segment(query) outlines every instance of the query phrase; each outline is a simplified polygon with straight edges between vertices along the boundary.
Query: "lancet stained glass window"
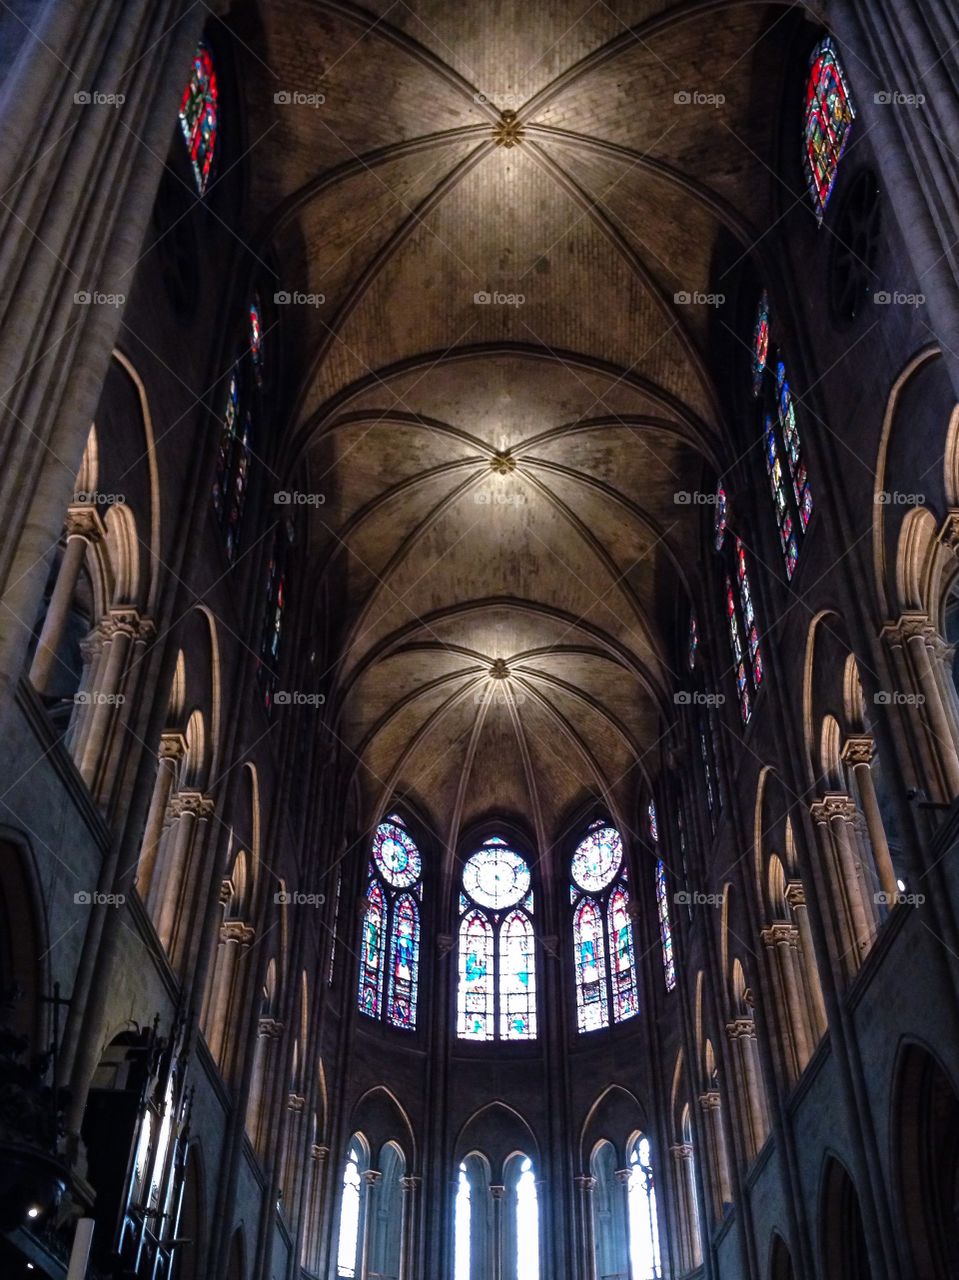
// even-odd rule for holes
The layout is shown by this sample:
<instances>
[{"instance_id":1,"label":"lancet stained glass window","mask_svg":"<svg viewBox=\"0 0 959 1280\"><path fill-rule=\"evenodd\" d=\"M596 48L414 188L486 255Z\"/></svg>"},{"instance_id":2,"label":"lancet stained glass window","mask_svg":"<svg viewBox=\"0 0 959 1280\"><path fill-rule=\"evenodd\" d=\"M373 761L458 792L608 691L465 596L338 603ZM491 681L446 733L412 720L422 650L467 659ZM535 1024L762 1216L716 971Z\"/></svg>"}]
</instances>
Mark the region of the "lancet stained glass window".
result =
<instances>
[{"instance_id":1,"label":"lancet stained glass window","mask_svg":"<svg viewBox=\"0 0 959 1280\"><path fill-rule=\"evenodd\" d=\"M689 623L688 646L687 656L689 669L694 670L696 666L699 640L697 622L695 613L691 611Z\"/></svg>"},{"instance_id":2,"label":"lancet stained glass window","mask_svg":"<svg viewBox=\"0 0 959 1280\"><path fill-rule=\"evenodd\" d=\"M416 1025L420 947L420 901L422 897L422 859L418 848L401 816L394 814L377 826L372 838L367 893L367 905L362 928L358 1006L361 1012L377 1020L384 1016L382 968L388 957L386 984L385 1021L401 1030L414 1030ZM374 926L377 932L376 970L374 975L372 944ZM374 997L373 976L379 981Z\"/></svg>"},{"instance_id":3,"label":"lancet stained glass window","mask_svg":"<svg viewBox=\"0 0 959 1280\"><path fill-rule=\"evenodd\" d=\"M182 97L179 113L179 120L193 169L198 191L202 196L207 188L215 155L218 126L218 94L216 73L211 53L204 44L200 42L194 55L191 74Z\"/></svg>"},{"instance_id":4,"label":"lancet stained glass window","mask_svg":"<svg viewBox=\"0 0 959 1280\"><path fill-rule=\"evenodd\" d=\"M753 337L752 356L752 383L753 395L757 397L761 394L768 360L770 332L769 327L769 300L765 289L760 299Z\"/></svg>"},{"instance_id":5,"label":"lancet stained glass window","mask_svg":"<svg viewBox=\"0 0 959 1280\"><path fill-rule=\"evenodd\" d=\"M721 484L717 489L715 497L714 526L714 543L716 551L721 551L724 544L727 521L727 512L728 502L725 490Z\"/></svg>"},{"instance_id":6,"label":"lancet stained glass window","mask_svg":"<svg viewBox=\"0 0 959 1280\"><path fill-rule=\"evenodd\" d=\"M661 857L657 857L656 870L656 896L662 949L665 984L667 991L672 991L676 985L676 976L670 916L668 900L668 890L665 864ZM650 837L657 855L659 851L659 836L655 802L650 800L648 810Z\"/></svg>"},{"instance_id":7,"label":"lancet stained glass window","mask_svg":"<svg viewBox=\"0 0 959 1280\"><path fill-rule=\"evenodd\" d=\"M801 524L804 531L808 525L813 509L813 499L797 424L795 407L783 360L778 360L776 378L779 425L786 452L786 456Z\"/></svg>"},{"instance_id":8,"label":"lancet stained glass window","mask_svg":"<svg viewBox=\"0 0 959 1280\"><path fill-rule=\"evenodd\" d=\"M533 907L530 869L525 859L498 837L491 837L464 863L460 904L457 1019L457 1036L470 1040L533 1040L537 1034L535 943L532 923Z\"/></svg>"},{"instance_id":9,"label":"lancet stained glass window","mask_svg":"<svg viewBox=\"0 0 959 1280\"><path fill-rule=\"evenodd\" d=\"M817 219L821 223L836 179L839 163L848 143L856 112L844 73L833 41L828 36L818 44L812 53L806 88L803 132L804 158L807 182Z\"/></svg>"},{"instance_id":10,"label":"lancet stained glass window","mask_svg":"<svg viewBox=\"0 0 959 1280\"><path fill-rule=\"evenodd\" d=\"M240 383L240 370L235 366L230 379L222 425L212 497L214 510L223 532L227 557L231 562L235 559L239 544L240 531L247 493L251 448L252 425L250 408L241 406Z\"/></svg>"},{"instance_id":11,"label":"lancet stained glass window","mask_svg":"<svg viewBox=\"0 0 959 1280\"><path fill-rule=\"evenodd\" d=\"M614 1023L625 1021L639 1012L638 986L627 871L621 837L617 829L602 821L593 822L574 852L571 865L572 942L577 1005L577 1024L580 1034L609 1026L611 1012Z\"/></svg>"},{"instance_id":12,"label":"lancet stained glass window","mask_svg":"<svg viewBox=\"0 0 959 1280\"><path fill-rule=\"evenodd\" d=\"M763 666L760 642L746 564L746 553L741 540L736 538L737 574L742 614L745 623L747 640L751 661L751 673L754 687L758 693L763 678Z\"/></svg>"}]
</instances>

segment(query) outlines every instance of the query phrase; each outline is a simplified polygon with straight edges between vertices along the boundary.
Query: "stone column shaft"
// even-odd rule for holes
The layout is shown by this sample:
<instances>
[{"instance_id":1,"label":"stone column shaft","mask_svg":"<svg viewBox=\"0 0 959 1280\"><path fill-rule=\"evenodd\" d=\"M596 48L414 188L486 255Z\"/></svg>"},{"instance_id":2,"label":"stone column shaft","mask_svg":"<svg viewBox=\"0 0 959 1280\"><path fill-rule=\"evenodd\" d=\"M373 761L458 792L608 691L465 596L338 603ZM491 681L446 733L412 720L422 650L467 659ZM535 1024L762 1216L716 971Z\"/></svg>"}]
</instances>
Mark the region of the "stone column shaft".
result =
<instances>
[{"instance_id":1,"label":"stone column shaft","mask_svg":"<svg viewBox=\"0 0 959 1280\"><path fill-rule=\"evenodd\" d=\"M77 512L72 522L68 519L66 545L29 673L30 680L40 694L46 693L56 662L65 626L89 545L99 533L96 526L100 522L95 512L86 508L74 508L71 512ZM79 511L89 511L86 529Z\"/></svg>"}]
</instances>

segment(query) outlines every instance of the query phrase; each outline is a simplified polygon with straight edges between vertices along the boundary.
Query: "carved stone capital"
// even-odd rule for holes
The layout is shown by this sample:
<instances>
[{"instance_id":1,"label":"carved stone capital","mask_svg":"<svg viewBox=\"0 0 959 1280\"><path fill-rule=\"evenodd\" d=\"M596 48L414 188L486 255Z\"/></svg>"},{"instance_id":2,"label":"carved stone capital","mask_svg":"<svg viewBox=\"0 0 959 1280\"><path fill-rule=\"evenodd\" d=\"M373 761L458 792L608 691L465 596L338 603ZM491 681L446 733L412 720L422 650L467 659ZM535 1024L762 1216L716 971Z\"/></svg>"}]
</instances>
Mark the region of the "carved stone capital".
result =
<instances>
[{"instance_id":1,"label":"carved stone capital","mask_svg":"<svg viewBox=\"0 0 959 1280\"><path fill-rule=\"evenodd\" d=\"M726 1024L726 1033L729 1039L733 1040L755 1038L755 1024L753 1019L749 1017L739 1017Z\"/></svg>"},{"instance_id":2,"label":"carved stone capital","mask_svg":"<svg viewBox=\"0 0 959 1280\"><path fill-rule=\"evenodd\" d=\"M586 1192L593 1192L597 1184L597 1180L594 1176L586 1174L581 1174L574 1177L574 1183L579 1190Z\"/></svg>"},{"instance_id":3,"label":"carved stone capital","mask_svg":"<svg viewBox=\"0 0 959 1280\"><path fill-rule=\"evenodd\" d=\"M211 798L198 791L182 790L174 794L170 799L169 805L171 819L177 819L185 815L191 815L199 819L212 817L215 811L215 803Z\"/></svg>"},{"instance_id":4,"label":"carved stone capital","mask_svg":"<svg viewBox=\"0 0 959 1280\"><path fill-rule=\"evenodd\" d=\"M185 756L187 749L187 744L185 736L178 732L164 732L161 736L157 752L158 759L168 759L178 763Z\"/></svg>"},{"instance_id":5,"label":"carved stone capital","mask_svg":"<svg viewBox=\"0 0 959 1280\"><path fill-rule=\"evenodd\" d=\"M938 539L945 548L955 554L959 554L959 512L955 511L948 512L938 533Z\"/></svg>"},{"instance_id":6,"label":"carved stone capital","mask_svg":"<svg viewBox=\"0 0 959 1280\"><path fill-rule=\"evenodd\" d=\"M313 1144L310 1149L311 1157L319 1163L325 1162L329 1155L329 1147L324 1145Z\"/></svg>"},{"instance_id":7,"label":"carved stone capital","mask_svg":"<svg viewBox=\"0 0 959 1280\"><path fill-rule=\"evenodd\" d=\"M258 1022L258 1033L260 1038L267 1039L278 1039L282 1036L284 1025L281 1021L269 1016L262 1016Z\"/></svg>"},{"instance_id":8,"label":"carved stone capital","mask_svg":"<svg viewBox=\"0 0 959 1280\"><path fill-rule=\"evenodd\" d=\"M106 530L98 512L94 507L80 504L75 504L68 507L64 528L67 538L78 537L90 543L95 543L106 536Z\"/></svg>"},{"instance_id":9,"label":"carved stone capital","mask_svg":"<svg viewBox=\"0 0 959 1280\"><path fill-rule=\"evenodd\" d=\"M761 931L761 938L766 945L773 948L782 945L795 945L798 941L798 929L789 922L775 922Z\"/></svg>"},{"instance_id":10,"label":"carved stone capital","mask_svg":"<svg viewBox=\"0 0 959 1280\"><path fill-rule=\"evenodd\" d=\"M437 934L436 941L437 951L440 956L444 956L450 953L454 946L454 939L453 935L447 934Z\"/></svg>"},{"instance_id":11,"label":"carved stone capital","mask_svg":"<svg viewBox=\"0 0 959 1280\"><path fill-rule=\"evenodd\" d=\"M850 822L854 821L857 812L855 804L846 793L827 793L818 800L810 804L810 814L815 822L825 826L835 819L839 819Z\"/></svg>"},{"instance_id":12,"label":"carved stone capital","mask_svg":"<svg viewBox=\"0 0 959 1280\"><path fill-rule=\"evenodd\" d=\"M783 894L788 905L794 909L806 906L806 901L804 885L801 881L795 880L787 883Z\"/></svg>"},{"instance_id":13,"label":"carved stone capital","mask_svg":"<svg viewBox=\"0 0 959 1280\"><path fill-rule=\"evenodd\" d=\"M618 1184L623 1185L628 1185L631 1177L631 1170L627 1168L614 1170L614 1176Z\"/></svg>"},{"instance_id":14,"label":"carved stone capital","mask_svg":"<svg viewBox=\"0 0 959 1280\"><path fill-rule=\"evenodd\" d=\"M402 1190L406 1193L411 1193L417 1190L422 1180L419 1175L407 1175L400 1178L399 1182Z\"/></svg>"},{"instance_id":15,"label":"carved stone capital","mask_svg":"<svg viewBox=\"0 0 959 1280\"><path fill-rule=\"evenodd\" d=\"M688 1161L692 1160L694 1155L694 1149L692 1144L683 1143L673 1145L669 1149L671 1154L676 1162Z\"/></svg>"},{"instance_id":16,"label":"carved stone capital","mask_svg":"<svg viewBox=\"0 0 959 1280\"><path fill-rule=\"evenodd\" d=\"M927 614L916 612L909 612L901 615L899 619L894 622L888 623L882 628L880 634L889 644L893 646L906 644L910 639L919 638L924 639L928 631L933 630Z\"/></svg>"},{"instance_id":17,"label":"carved stone capital","mask_svg":"<svg viewBox=\"0 0 959 1280\"><path fill-rule=\"evenodd\" d=\"M305 1105L305 1097L290 1091L287 1101L287 1109L292 1112L298 1114L303 1112Z\"/></svg>"},{"instance_id":18,"label":"carved stone capital","mask_svg":"<svg viewBox=\"0 0 959 1280\"><path fill-rule=\"evenodd\" d=\"M498 1185L490 1185L489 1189L491 1196L494 1201L502 1201L505 1197L506 1190L505 1186L496 1184Z\"/></svg>"},{"instance_id":19,"label":"carved stone capital","mask_svg":"<svg viewBox=\"0 0 959 1280\"><path fill-rule=\"evenodd\" d=\"M382 1178L382 1172L372 1169L363 1170L362 1176L363 1180L367 1187L371 1189L375 1187Z\"/></svg>"},{"instance_id":20,"label":"carved stone capital","mask_svg":"<svg viewBox=\"0 0 959 1280\"><path fill-rule=\"evenodd\" d=\"M238 920L229 920L222 923L220 929L220 940L227 944L233 942L243 945L251 945L256 935L256 931L253 926Z\"/></svg>"},{"instance_id":21,"label":"carved stone capital","mask_svg":"<svg viewBox=\"0 0 959 1280\"><path fill-rule=\"evenodd\" d=\"M135 609L111 609L100 621L97 629L105 641L111 641L121 635L126 636L131 639L135 639L140 635L141 627L146 622Z\"/></svg>"},{"instance_id":22,"label":"carved stone capital","mask_svg":"<svg viewBox=\"0 0 959 1280\"><path fill-rule=\"evenodd\" d=\"M841 758L847 764L853 766L861 764L869 765L875 753L874 739L867 735L848 737L842 749Z\"/></svg>"},{"instance_id":23,"label":"carved stone capital","mask_svg":"<svg viewBox=\"0 0 959 1280\"><path fill-rule=\"evenodd\" d=\"M703 1112L719 1111L721 1108L721 1098L718 1090L709 1090L699 1096L698 1101L700 1107Z\"/></svg>"}]
</instances>

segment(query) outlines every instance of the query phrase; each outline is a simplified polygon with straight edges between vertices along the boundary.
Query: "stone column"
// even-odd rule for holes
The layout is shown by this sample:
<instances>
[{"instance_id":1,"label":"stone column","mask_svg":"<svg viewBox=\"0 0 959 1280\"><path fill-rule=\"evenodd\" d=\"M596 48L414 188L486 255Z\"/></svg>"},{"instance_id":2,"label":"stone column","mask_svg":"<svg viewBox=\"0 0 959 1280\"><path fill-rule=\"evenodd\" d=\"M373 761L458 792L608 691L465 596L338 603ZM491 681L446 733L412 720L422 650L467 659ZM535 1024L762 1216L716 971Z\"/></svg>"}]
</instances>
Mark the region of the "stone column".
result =
<instances>
[{"instance_id":1,"label":"stone column","mask_svg":"<svg viewBox=\"0 0 959 1280\"><path fill-rule=\"evenodd\" d=\"M324 1174L329 1152L328 1146L315 1144L310 1148L310 1183L305 1220L301 1227L304 1239L301 1262L303 1267L312 1274L317 1271L319 1260L319 1210L323 1189Z\"/></svg>"},{"instance_id":2,"label":"stone column","mask_svg":"<svg viewBox=\"0 0 959 1280\"><path fill-rule=\"evenodd\" d=\"M750 1017L740 1017L726 1025L726 1029L738 1066L737 1076L740 1082L742 1109L748 1128L745 1142L748 1158L754 1157L764 1142L766 1130L762 1091L762 1082L759 1070L754 1018Z\"/></svg>"},{"instance_id":3,"label":"stone column","mask_svg":"<svg viewBox=\"0 0 959 1280\"><path fill-rule=\"evenodd\" d=\"M66 545L29 673L30 682L41 695L46 693L57 658L70 608L88 548L105 535L105 529L95 508L76 505L68 508L65 525Z\"/></svg>"},{"instance_id":4,"label":"stone column","mask_svg":"<svg viewBox=\"0 0 959 1280\"><path fill-rule=\"evenodd\" d=\"M490 1194L492 1199L493 1221L493 1235L490 1280L503 1280L503 1206L506 1188L502 1185L490 1185Z\"/></svg>"},{"instance_id":5,"label":"stone column","mask_svg":"<svg viewBox=\"0 0 959 1280\"><path fill-rule=\"evenodd\" d=\"M717 1219L721 1219L723 1215L723 1206L732 1201L724 1135L722 1130L721 1099L718 1090L710 1090L700 1096L698 1100L704 1119L704 1129L706 1133L713 1199L714 1214Z\"/></svg>"},{"instance_id":6,"label":"stone column","mask_svg":"<svg viewBox=\"0 0 959 1280\"><path fill-rule=\"evenodd\" d=\"M255 938L257 932L253 926L238 920L224 920L220 926L217 955L213 971L212 992L208 1025L209 1029L208 1040L210 1051L224 1075L228 1074L225 1068L230 1060L227 1041L237 968Z\"/></svg>"},{"instance_id":7,"label":"stone column","mask_svg":"<svg viewBox=\"0 0 959 1280\"><path fill-rule=\"evenodd\" d=\"M579 1194L578 1198L581 1220L581 1245L580 1274L583 1280L597 1280L596 1256L593 1207L593 1195L596 1185L596 1178L590 1175L582 1174L576 1176L574 1181Z\"/></svg>"},{"instance_id":8,"label":"stone column","mask_svg":"<svg viewBox=\"0 0 959 1280\"><path fill-rule=\"evenodd\" d=\"M698 1244L699 1239L696 1203L694 1150L691 1144L681 1143L671 1146L670 1151L673 1161L677 1204L680 1218L679 1245L679 1262L681 1274L692 1270L700 1264Z\"/></svg>"},{"instance_id":9,"label":"stone column","mask_svg":"<svg viewBox=\"0 0 959 1280\"><path fill-rule=\"evenodd\" d=\"M399 1280L413 1280L415 1265L415 1251L417 1200L421 1177L414 1175L401 1177L400 1184L402 1196L401 1243Z\"/></svg>"},{"instance_id":10,"label":"stone column","mask_svg":"<svg viewBox=\"0 0 959 1280\"><path fill-rule=\"evenodd\" d=\"M850 737L843 746L842 759L852 770L866 823L869 838L880 886L890 908L895 904L898 894L898 883L887 840L870 765L874 754L874 743L871 737Z\"/></svg>"},{"instance_id":11,"label":"stone column","mask_svg":"<svg viewBox=\"0 0 959 1280\"><path fill-rule=\"evenodd\" d=\"M761 936L770 956L771 965L777 976L779 996L782 1003L782 1020L790 1040L792 1078L796 1079L807 1063L812 1051L810 1031L808 1024L808 1008L802 988L802 977L798 970L798 928L787 922L775 922L762 931Z\"/></svg>"},{"instance_id":12,"label":"stone column","mask_svg":"<svg viewBox=\"0 0 959 1280\"><path fill-rule=\"evenodd\" d=\"M199 791L181 790L170 799L170 829L164 842L164 865L160 870L161 879L158 885L156 927L161 941L169 954L173 950L183 912L182 908L186 905L184 889L188 887L190 866L197 842L196 837L199 824L213 813L213 802Z\"/></svg>"},{"instance_id":13,"label":"stone column","mask_svg":"<svg viewBox=\"0 0 959 1280\"><path fill-rule=\"evenodd\" d=\"M86 695L90 699L87 711L88 730L84 737L83 745L76 758L79 770L88 786L93 789L99 767L103 761L111 723L117 718L130 649L140 630L141 619L135 610L111 610L98 626L103 639L103 656L95 680Z\"/></svg>"},{"instance_id":14,"label":"stone column","mask_svg":"<svg viewBox=\"0 0 959 1280\"><path fill-rule=\"evenodd\" d=\"M795 920L800 940L804 989L808 1002L810 1023L814 1048L825 1033L828 1023L808 916L804 887L801 881L791 881L785 887L785 898Z\"/></svg>"},{"instance_id":15,"label":"stone column","mask_svg":"<svg viewBox=\"0 0 959 1280\"><path fill-rule=\"evenodd\" d=\"M634 1276L630 1243L630 1230L631 1226L630 1213L630 1184L632 1171L628 1168L614 1170L614 1177L616 1181L621 1201L626 1249L627 1271L628 1280L634 1280Z\"/></svg>"},{"instance_id":16,"label":"stone column","mask_svg":"<svg viewBox=\"0 0 959 1280\"><path fill-rule=\"evenodd\" d=\"M259 1018L253 1067L247 1102L246 1129L256 1148L260 1149L262 1138L262 1127L265 1121L262 1106L272 1043L280 1039L283 1033L283 1023L269 1016Z\"/></svg>"},{"instance_id":17,"label":"stone column","mask_svg":"<svg viewBox=\"0 0 959 1280\"><path fill-rule=\"evenodd\" d=\"M362 1178L365 1190L361 1212L361 1231L360 1274L359 1280L369 1280L369 1258L376 1197L376 1188L382 1177L381 1172L373 1169L363 1171Z\"/></svg>"},{"instance_id":18,"label":"stone column","mask_svg":"<svg viewBox=\"0 0 959 1280\"><path fill-rule=\"evenodd\" d=\"M187 744L184 736L179 733L163 733L157 753L157 775L142 842L136 877L136 886L145 903L149 902L157 854L164 827L170 797L176 782L178 764L185 756Z\"/></svg>"},{"instance_id":19,"label":"stone column","mask_svg":"<svg viewBox=\"0 0 959 1280\"><path fill-rule=\"evenodd\" d=\"M872 941L875 917L871 910L867 915L864 888L856 854L854 823L856 811L853 803L847 795L832 792L809 806L816 829L825 863L829 870L839 916L836 920L836 957L846 978L854 977Z\"/></svg>"}]
</instances>

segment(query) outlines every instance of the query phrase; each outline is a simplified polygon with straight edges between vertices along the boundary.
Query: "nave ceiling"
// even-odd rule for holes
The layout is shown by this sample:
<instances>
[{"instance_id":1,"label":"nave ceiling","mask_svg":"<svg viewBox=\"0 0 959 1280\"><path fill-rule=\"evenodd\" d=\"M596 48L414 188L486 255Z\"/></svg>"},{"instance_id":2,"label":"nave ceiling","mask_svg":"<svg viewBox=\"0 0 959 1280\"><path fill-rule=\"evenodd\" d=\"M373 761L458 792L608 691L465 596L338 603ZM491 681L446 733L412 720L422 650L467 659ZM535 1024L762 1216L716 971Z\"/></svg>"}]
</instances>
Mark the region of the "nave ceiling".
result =
<instances>
[{"instance_id":1,"label":"nave ceiling","mask_svg":"<svg viewBox=\"0 0 959 1280\"><path fill-rule=\"evenodd\" d=\"M602 796L620 821L633 822L638 784L672 715L679 604L700 573L702 509L674 499L723 467L724 431L710 360L711 308L676 304L677 291L709 293L720 238L762 258L761 228L772 218L776 83L796 27L787 8L758 4L498 0L479 5L275 1L265 7L243 72L252 146L250 214L262 256L276 264L281 289L324 295L323 305L290 307L279 316L288 362L297 372L286 474L301 466L325 503L311 512L308 539L317 606L331 599L329 679L337 733L355 767L366 822L397 796L410 798L446 844L490 812L521 815L544 846L561 836L563 820L590 796ZM276 104L275 93L322 93L319 107ZM683 103L690 92L723 96L722 103ZM477 302L476 294L506 295L513 302Z\"/></svg>"}]
</instances>

